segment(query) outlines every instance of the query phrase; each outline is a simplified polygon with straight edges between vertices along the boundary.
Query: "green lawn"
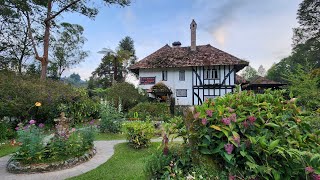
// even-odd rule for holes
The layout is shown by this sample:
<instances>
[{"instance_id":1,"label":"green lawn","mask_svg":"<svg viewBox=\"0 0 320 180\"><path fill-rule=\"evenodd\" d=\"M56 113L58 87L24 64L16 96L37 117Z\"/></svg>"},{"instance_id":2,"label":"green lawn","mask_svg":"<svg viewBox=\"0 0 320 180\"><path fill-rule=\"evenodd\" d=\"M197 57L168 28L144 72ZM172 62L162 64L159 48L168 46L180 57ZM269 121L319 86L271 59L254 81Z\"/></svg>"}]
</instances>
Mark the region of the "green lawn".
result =
<instances>
[{"instance_id":1,"label":"green lawn","mask_svg":"<svg viewBox=\"0 0 320 180\"><path fill-rule=\"evenodd\" d=\"M115 153L108 161L97 168L91 171L79 176L70 179L81 179L85 180L89 179L91 180L98 179L119 180L117 179L126 180L131 180L135 179L140 180L147 179L144 172L145 164L147 159L152 153L156 151L160 144L161 143L153 143L149 148L145 149L136 150L128 146L127 143L122 143L115 146Z\"/></svg>"},{"instance_id":2,"label":"green lawn","mask_svg":"<svg viewBox=\"0 0 320 180\"><path fill-rule=\"evenodd\" d=\"M0 146L0 157L2 157L15 152L18 148L18 146L11 146L9 142L5 143L7 144L1 145Z\"/></svg>"},{"instance_id":3,"label":"green lawn","mask_svg":"<svg viewBox=\"0 0 320 180\"><path fill-rule=\"evenodd\" d=\"M124 134L120 134L106 133L97 133L95 139L95 140L99 140L97 141L102 140L123 140L121 139L125 140L126 138Z\"/></svg>"}]
</instances>

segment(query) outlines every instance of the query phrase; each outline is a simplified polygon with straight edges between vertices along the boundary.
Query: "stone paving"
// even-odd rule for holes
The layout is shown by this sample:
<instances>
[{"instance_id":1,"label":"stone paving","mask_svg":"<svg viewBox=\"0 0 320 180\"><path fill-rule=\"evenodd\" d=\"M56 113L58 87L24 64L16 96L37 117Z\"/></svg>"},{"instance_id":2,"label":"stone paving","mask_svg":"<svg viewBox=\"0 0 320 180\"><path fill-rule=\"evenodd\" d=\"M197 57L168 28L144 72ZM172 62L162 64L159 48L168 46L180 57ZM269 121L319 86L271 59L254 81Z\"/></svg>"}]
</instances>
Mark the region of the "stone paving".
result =
<instances>
[{"instance_id":1,"label":"stone paving","mask_svg":"<svg viewBox=\"0 0 320 180\"><path fill-rule=\"evenodd\" d=\"M14 174L7 172L6 167L7 163L11 156L7 156L0 158L0 180L60 180L65 179L71 177L80 175L96 168L100 165L104 163L113 155L114 151L114 145L118 144L119 143L125 142L125 140L115 140L111 141L95 141L94 143L97 150L97 154L90 160L86 162L72 168L63 170L43 173L27 174ZM155 141L159 141L158 139Z\"/></svg>"}]
</instances>

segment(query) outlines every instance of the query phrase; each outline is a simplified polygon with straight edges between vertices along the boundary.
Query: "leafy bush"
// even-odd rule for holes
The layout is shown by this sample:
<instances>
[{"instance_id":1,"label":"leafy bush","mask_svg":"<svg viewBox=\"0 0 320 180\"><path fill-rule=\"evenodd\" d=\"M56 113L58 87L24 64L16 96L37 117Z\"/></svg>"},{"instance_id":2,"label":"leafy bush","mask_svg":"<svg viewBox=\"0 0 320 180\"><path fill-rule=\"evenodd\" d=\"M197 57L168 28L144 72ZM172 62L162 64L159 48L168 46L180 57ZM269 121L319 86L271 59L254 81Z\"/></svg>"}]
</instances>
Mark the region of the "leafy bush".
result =
<instances>
[{"instance_id":1,"label":"leafy bush","mask_svg":"<svg viewBox=\"0 0 320 180\"><path fill-rule=\"evenodd\" d=\"M135 121L131 122L127 122L123 124L124 130L125 133L128 141L129 141L129 145L137 149L144 147L146 147L150 144L151 140L151 139L154 135L155 131L154 126L153 124L149 122L138 121Z\"/></svg>"},{"instance_id":2,"label":"leafy bush","mask_svg":"<svg viewBox=\"0 0 320 180\"><path fill-rule=\"evenodd\" d=\"M106 96L105 98L109 101L110 101L114 102L115 106L118 106L120 103L122 106L124 111L126 112L140 102L146 101L148 99L147 98L144 94L140 93L138 89L132 84L125 82L121 82L123 83L118 83L114 84L109 88L107 89Z\"/></svg>"},{"instance_id":3,"label":"leafy bush","mask_svg":"<svg viewBox=\"0 0 320 180\"><path fill-rule=\"evenodd\" d=\"M93 148L94 132L93 127L86 127L78 131L73 128L71 131L64 133L64 137L56 133L51 139L45 138L43 131L43 124L36 125L34 120L30 120L29 125L28 123L25 127L21 122L17 128L18 136L18 141L21 145L17 152L14 154L13 158L25 164L29 164L45 162L52 162L69 159L75 157L81 156L89 150Z\"/></svg>"},{"instance_id":4,"label":"leafy bush","mask_svg":"<svg viewBox=\"0 0 320 180\"><path fill-rule=\"evenodd\" d=\"M94 105L87 97L83 90L79 90L69 85L67 85L61 82L48 79L46 81L42 81L38 78L34 78L29 76L22 76L7 72L0 72L0 118L5 116L18 118L16 123L22 122L26 119L34 119L40 122L44 122L53 124L53 120L56 115L60 113L59 107L63 104L67 105L69 114L73 116L77 119L81 119L76 113L81 113L81 118L87 117L95 114L95 110L91 109ZM40 102L42 106L36 106L35 102Z\"/></svg>"},{"instance_id":5,"label":"leafy bush","mask_svg":"<svg viewBox=\"0 0 320 180\"><path fill-rule=\"evenodd\" d=\"M191 136L190 140L194 142L197 146L197 150L202 154L208 155L221 164L232 178L236 178L281 179L289 179L293 178L302 179L320 174L320 137L319 139L320 130L311 128L310 122L309 122L300 108L296 106L295 99L285 100L283 96L284 91L272 91L268 90L263 94L254 94L245 91L233 94L228 94L223 97L219 97L205 102L202 106L197 106L196 111L193 116L186 119L186 124L190 125L188 129Z\"/></svg>"},{"instance_id":6,"label":"leafy bush","mask_svg":"<svg viewBox=\"0 0 320 180\"><path fill-rule=\"evenodd\" d=\"M158 151L149 158L146 163L145 170L146 174L152 179L219 179L216 177L221 177L223 178L215 163L204 161L203 158L197 158L201 161L195 161L195 155L192 155L190 148L185 145L174 144L170 146L168 154L165 155L162 151Z\"/></svg>"},{"instance_id":7,"label":"leafy bush","mask_svg":"<svg viewBox=\"0 0 320 180\"><path fill-rule=\"evenodd\" d=\"M143 102L136 105L136 106L129 110L128 116L131 117L135 117L134 113L138 114L138 118L142 119L140 120L145 120L148 115L152 120L159 121L166 121L171 117L170 113L169 108L166 103L157 103L147 102Z\"/></svg>"},{"instance_id":8,"label":"leafy bush","mask_svg":"<svg viewBox=\"0 0 320 180\"><path fill-rule=\"evenodd\" d=\"M123 115L121 111L121 104L118 109L114 107L115 106L111 103L107 101L101 101L100 106L100 114L101 118L100 127L100 132L104 132L104 133L108 132L115 133L119 133L121 129L121 125L123 121Z\"/></svg>"}]
</instances>

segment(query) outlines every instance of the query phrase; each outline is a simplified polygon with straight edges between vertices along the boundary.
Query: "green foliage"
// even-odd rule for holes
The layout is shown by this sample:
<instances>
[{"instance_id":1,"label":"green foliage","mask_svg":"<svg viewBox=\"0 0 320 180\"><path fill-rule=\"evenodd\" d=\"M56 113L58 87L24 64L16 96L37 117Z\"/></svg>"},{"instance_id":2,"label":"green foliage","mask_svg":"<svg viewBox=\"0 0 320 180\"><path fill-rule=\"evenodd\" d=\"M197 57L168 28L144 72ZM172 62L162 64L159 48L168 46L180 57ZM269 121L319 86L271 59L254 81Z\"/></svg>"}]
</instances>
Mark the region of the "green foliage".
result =
<instances>
[{"instance_id":1,"label":"green foliage","mask_svg":"<svg viewBox=\"0 0 320 180\"><path fill-rule=\"evenodd\" d=\"M125 133L128 141L129 141L129 145L130 145L136 149L137 149L150 146L151 139L154 135L155 134L155 130L154 125L150 122L136 121L132 121L134 122L127 122L123 124L124 130Z\"/></svg>"},{"instance_id":2,"label":"green foliage","mask_svg":"<svg viewBox=\"0 0 320 180\"><path fill-rule=\"evenodd\" d=\"M183 141L186 142L188 138L188 135L187 130L182 117L180 116L176 116L172 118L167 122L163 123L162 125L165 131L167 136L173 140L175 138L181 137L185 140Z\"/></svg>"},{"instance_id":3,"label":"green foliage","mask_svg":"<svg viewBox=\"0 0 320 180\"><path fill-rule=\"evenodd\" d=\"M241 76L247 80L248 81L252 80L254 77L258 75L257 69L256 71L253 67L249 66L248 66L246 67L245 68L242 73Z\"/></svg>"},{"instance_id":4,"label":"green foliage","mask_svg":"<svg viewBox=\"0 0 320 180\"><path fill-rule=\"evenodd\" d=\"M121 129L121 125L123 121L123 114L120 109L115 108L113 104L111 102L105 101L101 101L100 106L100 115L101 119L100 126L100 132L106 133L110 132L111 133L119 133Z\"/></svg>"},{"instance_id":5,"label":"green foliage","mask_svg":"<svg viewBox=\"0 0 320 180\"><path fill-rule=\"evenodd\" d=\"M144 120L149 116L152 120L157 121L165 121L169 119L171 117L168 105L165 103L159 103L147 102L143 102L136 105L136 106L129 110L128 116L130 117L134 117L134 113L138 112L138 118L140 118L143 120Z\"/></svg>"},{"instance_id":6,"label":"green foliage","mask_svg":"<svg viewBox=\"0 0 320 180\"><path fill-rule=\"evenodd\" d=\"M21 145L17 152L15 154L13 158L25 163L30 162L35 162L40 160L45 157L44 156L43 131L34 124L30 123L23 127L23 125L19 123L19 130L17 131L18 135L18 140L21 144Z\"/></svg>"},{"instance_id":7,"label":"green foliage","mask_svg":"<svg viewBox=\"0 0 320 180\"><path fill-rule=\"evenodd\" d=\"M118 106L120 103L122 106L124 111L126 112L130 109L136 105L140 102L146 101L147 99L145 95L139 92L139 90L132 84L125 82L121 83L117 83L113 84L110 88L107 89L105 98L109 101L110 101L114 102L115 106Z\"/></svg>"},{"instance_id":8,"label":"green foliage","mask_svg":"<svg viewBox=\"0 0 320 180\"><path fill-rule=\"evenodd\" d=\"M317 82L320 75L312 76L314 75L310 73L312 69L307 67L307 66L304 67L300 65L298 65L296 70L293 72L288 73L287 78L288 81L290 85L289 88L291 92L292 92L294 96L298 97L298 103L299 105L311 110L316 110L320 108L320 89L318 86L318 82Z\"/></svg>"},{"instance_id":9,"label":"green foliage","mask_svg":"<svg viewBox=\"0 0 320 180\"><path fill-rule=\"evenodd\" d=\"M19 125L18 136L18 141L21 145L17 152L14 154L13 158L23 163L28 164L47 162L55 162L81 156L85 153L93 148L94 130L92 126L83 128L79 130L74 129L68 132L64 132L64 136L56 134L50 139L46 139L40 125L38 128L35 124L31 123L32 119L29 124L23 127L22 123Z\"/></svg>"},{"instance_id":10,"label":"green foliage","mask_svg":"<svg viewBox=\"0 0 320 180\"><path fill-rule=\"evenodd\" d=\"M34 119L40 122L44 122L53 124L53 120L60 112L59 107L63 104L67 107L66 110L68 115L75 118L76 122L82 120L91 116L96 116L97 108L94 101L90 100L84 90L75 88L69 85L49 79L45 81L40 81L39 79L28 76L20 76L7 72L0 72L0 117L8 116L9 117L15 117L22 122L26 119ZM42 106L36 107L35 105L36 102L40 102Z\"/></svg>"},{"instance_id":11,"label":"green foliage","mask_svg":"<svg viewBox=\"0 0 320 180\"><path fill-rule=\"evenodd\" d=\"M195 140L197 147L197 151L202 154L211 156L217 163L218 161L227 173L242 178L279 179L279 178L288 179L294 178L303 179L308 176L305 170L306 167L310 166L319 171L320 163L319 155L320 149L319 129L313 129L306 116L296 104L294 99L286 101L283 95L284 91L272 91L268 90L263 94L254 94L245 91L227 95L206 101L203 105L197 107L192 121L190 125L193 129L189 131L191 138Z\"/></svg>"},{"instance_id":12,"label":"green foliage","mask_svg":"<svg viewBox=\"0 0 320 180\"><path fill-rule=\"evenodd\" d=\"M16 132L12 129L10 125L6 120L0 119L0 142L6 140L12 139L16 136Z\"/></svg>"}]
</instances>

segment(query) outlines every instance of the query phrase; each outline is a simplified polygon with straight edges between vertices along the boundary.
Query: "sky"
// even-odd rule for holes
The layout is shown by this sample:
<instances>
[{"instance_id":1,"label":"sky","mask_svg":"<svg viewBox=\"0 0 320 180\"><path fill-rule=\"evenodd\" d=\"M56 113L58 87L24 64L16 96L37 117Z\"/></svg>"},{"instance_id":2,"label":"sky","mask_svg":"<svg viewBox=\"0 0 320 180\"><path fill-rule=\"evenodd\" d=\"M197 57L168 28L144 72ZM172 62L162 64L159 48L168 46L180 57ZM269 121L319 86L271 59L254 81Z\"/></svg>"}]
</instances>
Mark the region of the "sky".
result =
<instances>
[{"instance_id":1,"label":"sky","mask_svg":"<svg viewBox=\"0 0 320 180\"><path fill-rule=\"evenodd\" d=\"M67 76L73 73L78 73L82 79L88 79L100 63L103 55L98 53L102 48L116 49L120 40L129 35L134 41L137 56L139 60L154 52L166 44L170 45L175 41L180 41L183 46L190 46L190 24L193 18L197 24L197 45L201 45L210 44L215 47L231 54L239 58L249 61L251 66L257 69L262 64L267 70L274 63L289 55L291 51L292 37L293 33L292 28L297 27L296 13L301 0L132 0L131 5L123 8L118 6L104 6L98 3L99 9L99 13L94 20L78 14L66 14L59 20L79 24L83 26L85 30L84 35L87 40L83 48L89 51L89 57L83 62L77 66L66 71L62 76Z\"/></svg>"}]
</instances>

